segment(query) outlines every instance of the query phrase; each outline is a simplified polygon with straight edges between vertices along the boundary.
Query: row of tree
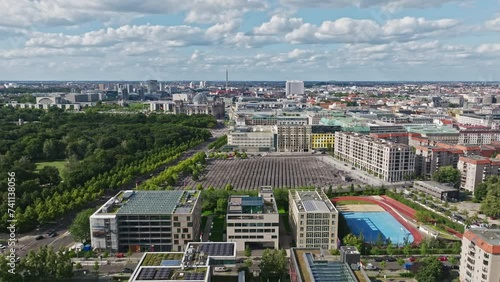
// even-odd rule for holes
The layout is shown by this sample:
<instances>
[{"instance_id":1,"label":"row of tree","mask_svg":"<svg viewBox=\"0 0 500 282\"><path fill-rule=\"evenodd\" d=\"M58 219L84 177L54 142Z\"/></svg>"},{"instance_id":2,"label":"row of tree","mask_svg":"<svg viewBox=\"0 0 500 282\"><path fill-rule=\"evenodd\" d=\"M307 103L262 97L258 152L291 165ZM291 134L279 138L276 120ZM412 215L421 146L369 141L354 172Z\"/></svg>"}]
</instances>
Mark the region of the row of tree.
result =
<instances>
[{"instance_id":1,"label":"row of tree","mask_svg":"<svg viewBox=\"0 0 500 282\"><path fill-rule=\"evenodd\" d=\"M191 175L197 178L202 169L205 164L206 160L206 154L203 152L199 152L191 157L172 166L162 172L157 176L148 180L144 184L139 187L139 189L148 190L154 190L164 188L175 185L181 176L182 174L187 175Z\"/></svg>"},{"instance_id":2,"label":"row of tree","mask_svg":"<svg viewBox=\"0 0 500 282\"><path fill-rule=\"evenodd\" d=\"M216 141L210 144L208 148L211 149L217 150L221 148L222 147L227 144L227 135L222 135L224 136L218 137Z\"/></svg>"},{"instance_id":3,"label":"row of tree","mask_svg":"<svg viewBox=\"0 0 500 282\"><path fill-rule=\"evenodd\" d=\"M7 282L19 282L58 281L69 281L73 276L73 265L69 254L62 251L56 251L51 247L44 246L36 252L32 251L23 259L17 263L4 256L0 256L0 281ZM11 264L14 264L14 273L8 271L13 268Z\"/></svg>"}]
</instances>

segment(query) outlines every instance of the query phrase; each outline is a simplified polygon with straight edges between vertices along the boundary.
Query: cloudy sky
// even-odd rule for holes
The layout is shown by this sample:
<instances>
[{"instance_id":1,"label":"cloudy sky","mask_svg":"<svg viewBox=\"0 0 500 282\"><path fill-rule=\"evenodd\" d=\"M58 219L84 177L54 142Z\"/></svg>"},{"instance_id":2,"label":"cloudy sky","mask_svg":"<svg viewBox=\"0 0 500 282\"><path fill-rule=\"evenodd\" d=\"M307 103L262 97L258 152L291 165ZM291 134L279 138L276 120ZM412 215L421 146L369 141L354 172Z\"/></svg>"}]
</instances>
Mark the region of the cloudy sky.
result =
<instances>
[{"instance_id":1,"label":"cloudy sky","mask_svg":"<svg viewBox=\"0 0 500 282\"><path fill-rule=\"evenodd\" d=\"M462 80L489 81L500 80L500 0L66 0L0 0L0 80L223 80L228 68L231 80L443 80Z\"/></svg>"}]
</instances>

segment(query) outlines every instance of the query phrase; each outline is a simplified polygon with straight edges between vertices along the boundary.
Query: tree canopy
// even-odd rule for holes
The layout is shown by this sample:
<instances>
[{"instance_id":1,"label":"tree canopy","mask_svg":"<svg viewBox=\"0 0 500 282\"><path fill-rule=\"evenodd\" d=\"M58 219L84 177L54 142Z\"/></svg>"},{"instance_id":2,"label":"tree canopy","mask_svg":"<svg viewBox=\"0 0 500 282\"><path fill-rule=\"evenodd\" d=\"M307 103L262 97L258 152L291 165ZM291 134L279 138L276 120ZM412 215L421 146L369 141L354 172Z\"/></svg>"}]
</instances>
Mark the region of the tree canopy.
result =
<instances>
[{"instance_id":1,"label":"tree canopy","mask_svg":"<svg viewBox=\"0 0 500 282\"><path fill-rule=\"evenodd\" d=\"M0 281L8 282L31 281L29 282L48 281L70 281L73 275L73 265L69 253L64 254L63 251L55 252L52 247L43 246L37 251L31 251L15 268L15 274L7 273L8 267L7 260L4 256L0 256Z\"/></svg>"},{"instance_id":2,"label":"tree canopy","mask_svg":"<svg viewBox=\"0 0 500 282\"><path fill-rule=\"evenodd\" d=\"M445 268L441 262L435 257L424 257L426 258L420 259L418 263L415 263L414 267L410 270L415 273L415 279L419 282L440 282L445 280L446 276Z\"/></svg>"},{"instance_id":3,"label":"tree canopy","mask_svg":"<svg viewBox=\"0 0 500 282\"><path fill-rule=\"evenodd\" d=\"M285 250L283 249L275 250L277 249L265 249L262 255L261 266L261 276L265 278L274 277L284 277L287 272L288 259L287 259Z\"/></svg>"},{"instance_id":4,"label":"tree canopy","mask_svg":"<svg viewBox=\"0 0 500 282\"><path fill-rule=\"evenodd\" d=\"M168 163L180 158L183 152L209 138L211 133L205 129L216 125L215 117L205 115L166 115L152 114L147 116L141 113L116 115L95 113L69 113L53 107L47 111L35 109L18 109L11 107L0 107L0 174L5 175L12 170L16 175L16 192L19 198L16 204L16 216L20 233L33 228L38 224L43 224L62 217L69 212L83 208L89 202L99 198L108 190L118 189L134 183L136 177L149 173ZM0 178L0 208L7 211L7 178ZM37 171L36 162L51 162L55 160L65 162L64 168L57 169L49 165ZM7 214L0 215L0 228L5 228ZM20 126L14 123L20 118L27 122Z\"/></svg>"},{"instance_id":5,"label":"tree canopy","mask_svg":"<svg viewBox=\"0 0 500 282\"><path fill-rule=\"evenodd\" d=\"M71 235L75 241L80 242L86 242L90 240L90 216L96 211L93 209L87 209L78 213L69 228Z\"/></svg>"},{"instance_id":6,"label":"tree canopy","mask_svg":"<svg viewBox=\"0 0 500 282\"><path fill-rule=\"evenodd\" d=\"M435 181L442 183L453 183L457 187L460 182L460 170L456 169L451 166L445 166L440 168L439 169L439 170L432 175L432 179Z\"/></svg>"}]
</instances>

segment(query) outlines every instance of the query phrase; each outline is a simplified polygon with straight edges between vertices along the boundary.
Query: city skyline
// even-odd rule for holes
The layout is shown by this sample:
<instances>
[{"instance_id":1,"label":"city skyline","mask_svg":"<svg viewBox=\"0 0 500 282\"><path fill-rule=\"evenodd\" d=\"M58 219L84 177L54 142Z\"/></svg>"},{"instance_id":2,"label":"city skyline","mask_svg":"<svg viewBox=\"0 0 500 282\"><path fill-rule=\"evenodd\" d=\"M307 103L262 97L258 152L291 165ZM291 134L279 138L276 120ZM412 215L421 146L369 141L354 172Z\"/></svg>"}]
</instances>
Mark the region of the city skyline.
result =
<instances>
[{"instance_id":1,"label":"city skyline","mask_svg":"<svg viewBox=\"0 0 500 282\"><path fill-rule=\"evenodd\" d=\"M428 1L400 0L368 1L328 1L322 0L306 1L290 0L268 1L263 0L159 1L129 1L125 4L115 1L67 1L63 4L55 0L40 2L24 0L0 5L0 62L4 67L0 72L0 80L33 81L144 81L150 79L165 81L192 80L223 81L228 68L230 81L283 81L296 79L308 81L500 81L499 66L500 45L497 38L500 31L500 13L495 0L477 1L456 1L450 0Z\"/></svg>"}]
</instances>

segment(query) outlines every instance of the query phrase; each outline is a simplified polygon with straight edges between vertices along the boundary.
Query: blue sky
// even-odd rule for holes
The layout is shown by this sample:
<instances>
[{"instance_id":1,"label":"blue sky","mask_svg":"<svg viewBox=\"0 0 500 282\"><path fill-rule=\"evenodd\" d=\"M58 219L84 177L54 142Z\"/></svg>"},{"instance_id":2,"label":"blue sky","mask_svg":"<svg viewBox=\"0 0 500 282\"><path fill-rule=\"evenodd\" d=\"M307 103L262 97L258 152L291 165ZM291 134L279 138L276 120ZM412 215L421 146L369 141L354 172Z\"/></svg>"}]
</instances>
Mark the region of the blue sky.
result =
<instances>
[{"instance_id":1,"label":"blue sky","mask_svg":"<svg viewBox=\"0 0 500 282\"><path fill-rule=\"evenodd\" d=\"M228 68L231 80L285 80L289 79L310 80L463 80L486 81L500 80L500 0L222 0L46 0L42 1L20 0L0 0L0 64L0 80L223 80Z\"/></svg>"}]
</instances>

